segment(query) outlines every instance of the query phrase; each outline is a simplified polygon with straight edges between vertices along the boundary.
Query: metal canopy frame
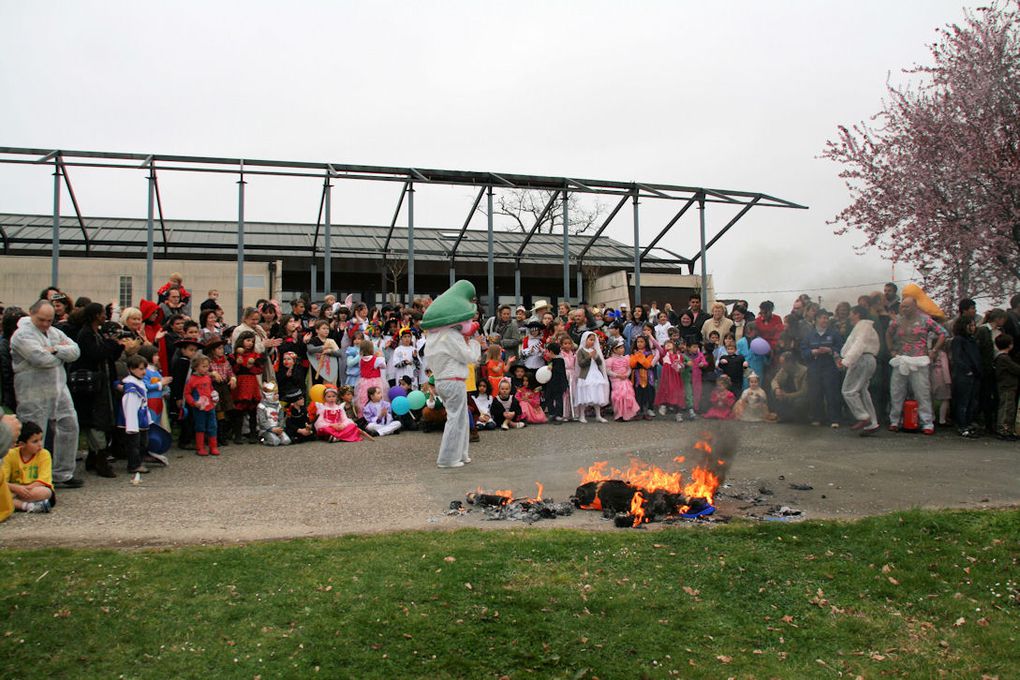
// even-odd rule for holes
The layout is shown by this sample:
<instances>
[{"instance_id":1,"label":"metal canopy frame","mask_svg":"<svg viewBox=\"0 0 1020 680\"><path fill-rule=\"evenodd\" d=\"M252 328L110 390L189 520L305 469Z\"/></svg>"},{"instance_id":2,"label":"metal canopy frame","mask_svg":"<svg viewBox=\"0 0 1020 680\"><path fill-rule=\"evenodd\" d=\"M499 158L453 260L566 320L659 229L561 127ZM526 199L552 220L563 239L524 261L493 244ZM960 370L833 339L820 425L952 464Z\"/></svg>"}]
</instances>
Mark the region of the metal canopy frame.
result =
<instances>
[{"instance_id":1,"label":"metal canopy frame","mask_svg":"<svg viewBox=\"0 0 1020 680\"><path fill-rule=\"evenodd\" d=\"M629 199L633 201L635 304L641 304L640 266L654 248L676 255L656 245L697 202L702 245L693 257L676 256L676 262L692 269L700 259L703 290L707 287L706 251L754 206L806 210L805 206L764 193L661 183L439 169L220 157L7 147L0 147L0 163L32 165L54 164L54 196L51 276L56 286L59 262L60 185L62 176L78 220L87 253L91 253L91 240L67 171L69 167L148 170L149 204L147 255L147 296L152 297L152 273L154 214L158 208L164 257L168 254L168 241L156 171L157 160L161 172L218 173L238 176L237 252L238 256L238 307L243 306L244 226L245 175L305 177L323 181L318 217L310 242L313 263L318 256L320 227L324 230L323 260L326 292L331 292L331 191L334 180L398 182L403 185L380 255L387 256L399 215L407 196L407 219L408 295L414 295L414 181L443 186L470 186L480 188L471 210L449 253L451 281L455 276L456 255L472 217L487 193L488 221L488 289L490 305L495 298L493 267L494 258L492 197L494 187L552 191L548 204L515 253L515 296L520 302L520 260L545 217L562 196L565 219L569 193L621 196L620 201L576 257L578 298L582 296L580 269L585 256ZM685 201L684 205L642 251L640 244L639 203L642 199ZM709 202L743 207L709 242L705 237L705 207ZM569 224L564 218L563 248L564 294L569 299ZM9 249L7 234L2 234L5 251Z\"/></svg>"}]
</instances>

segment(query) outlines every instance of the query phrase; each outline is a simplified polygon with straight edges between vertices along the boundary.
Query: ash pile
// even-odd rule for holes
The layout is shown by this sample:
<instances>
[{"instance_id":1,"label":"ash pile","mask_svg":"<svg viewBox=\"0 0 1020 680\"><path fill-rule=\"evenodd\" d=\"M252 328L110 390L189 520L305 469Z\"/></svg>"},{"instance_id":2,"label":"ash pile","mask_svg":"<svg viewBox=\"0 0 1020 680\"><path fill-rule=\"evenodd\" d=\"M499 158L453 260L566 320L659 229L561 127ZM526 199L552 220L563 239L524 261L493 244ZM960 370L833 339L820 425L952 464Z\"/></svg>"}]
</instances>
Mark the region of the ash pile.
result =
<instances>
[{"instance_id":1,"label":"ash pile","mask_svg":"<svg viewBox=\"0 0 1020 680\"><path fill-rule=\"evenodd\" d=\"M554 519L558 517L571 515L576 507L570 502L556 502L553 498L542 498L542 485L536 482L538 491L535 497L515 497L510 490L501 490L486 492L480 489L466 494L465 501L454 500L450 504L449 515L456 515L480 510L487 521L520 521L530 524L543 519Z\"/></svg>"}]
</instances>

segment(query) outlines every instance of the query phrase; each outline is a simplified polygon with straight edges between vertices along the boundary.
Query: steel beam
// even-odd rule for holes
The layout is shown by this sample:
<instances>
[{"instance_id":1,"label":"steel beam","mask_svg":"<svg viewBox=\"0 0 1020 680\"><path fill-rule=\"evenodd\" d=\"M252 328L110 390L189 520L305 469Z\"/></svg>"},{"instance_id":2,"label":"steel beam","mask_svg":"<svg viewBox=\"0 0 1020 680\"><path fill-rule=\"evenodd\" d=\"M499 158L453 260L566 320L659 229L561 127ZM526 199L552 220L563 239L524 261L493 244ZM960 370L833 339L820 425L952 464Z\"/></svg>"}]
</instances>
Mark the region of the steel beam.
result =
<instances>
[{"instance_id":1,"label":"steel beam","mask_svg":"<svg viewBox=\"0 0 1020 680\"><path fill-rule=\"evenodd\" d=\"M522 304L521 289L520 262L519 260L515 260L514 267L514 278L515 300L515 305L519 306Z\"/></svg>"},{"instance_id":2,"label":"steel beam","mask_svg":"<svg viewBox=\"0 0 1020 680\"><path fill-rule=\"evenodd\" d=\"M407 250L408 263L407 267L408 275L408 305L412 305L415 294L415 262L414 239L414 191L413 183L409 181L407 185L408 201L407 219L408 223Z\"/></svg>"},{"instance_id":3,"label":"steel beam","mask_svg":"<svg viewBox=\"0 0 1020 680\"><path fill-rule=\"evenodd\" d=\"M155 190L156 206L161 228L162 240L164 256L169 255L168 239L162 206L158 175L155 165L153 160L151 168L155 183Z\"/></svg>"},{"instance_id":4,"label":"steel beam","mask_svg":"<svg viewBox=\"0 0 1020 680\"><path fill-rule=\"evenodd\" d=\"M710 248L752 208L757 202L757 198L749 204L746 205L709 241L704 246L705 251ZM701 256L701 252L693 257L691 261L696 262Z\"/></svg>"},{"instance_id":5,"label":"steel beam","mask_svg":"<svg viewBox=\"0 0 1020 680\"><path fill-rule=\"evenodd\" d=\"M471 221L471 220L477 209L485 192L486 187L482 186L480 189L469 212L467 217L464 222L456 240L450 252L451 264L455 258L460 244Z\"/></svg>"},{"instance_id":6,"label":"steel beam","mask_svg":"<svg viewBox=\"0 0 1020 680\"><path fill-rule=\"evenodd\" d=\"M494 262L494 225L493 202L493 188L490 184L487 188L487 207L488 211L487 218L487 290L489 298L490 313L495 314L497 297L495 291Z\"/></svg>"},{"instance_id":7,"label":"steel beam","mask_svg":"<svg viewBox=\"0 0 1020 680\"><path fill-rule=\"evenodd\" d=\"M590 248L594 245L598 238L605 230L618 213L626 203L633 195L632 193L626 193L620 200L597 231L593 235L579 253L577 257L579 265Z\"/></svg>"},{"instance_id":8,"label":"steel beam","mask_svg":"<svg viewBox=\"0 0 1020 680\"><path fill-rule=\"evenodd\" d=\"M146 232L146 299L154 301L153 295L154 291L154 224L155 202L155 178L154 169L150 163L147 185L148 183L148 196Z\"/></svg>"},{"instance_id":9,"label":"steel beam","mask_svg":"<svg viewBox=\"0 0 1020 680\"><path fill-rule=\"evenodd\" d=\"M707 249L706 242L705 209L705 203L703 197L699 202L700 249L701 271L701 296L708 296L707 281L707 270L705 253Z\"/></svg>"},{"instance_id":10,"label":"steel beam","mask_svg":"<svg viewBox=\"0 0 1020 680\"><path fill-rule=\"evenodd\" d=\"M570 270L569 243L569 192L564 188L563 195L562 215L563 225L563 297L564 301L569 301L570 297Z\"/></svg>"},{"instance_id":11,"label":"steel beam","mask_svg":"<svg viewBox=\"0 0 1020 680\"><path fill-rule=\"evenodd\" d=\"M60 193L61 171L58 154L54 158L53 212L52 221L51 268L51 286L58 287L59 271L60 229Z\"/></svg>"},{"instance_id":12,"label":"steel beam","mask_svg":"<svg viewBox=\"0 0 1020 680\"><path fill-rule=\"evenodd\" d=\"M515 257L519 258L534 235L540 227L546 216L553 207L558 199L561 190L557 189L553 193L545 207L536 220L535 224L526 235L518 250L515 254Z\"/></svg>"},{"instance_id":13,"label":"steel beam","mask_svg":"<svg viewBox=\"0 0 1020 680\"><path fill-rule=\"evenodd\" d=\"M85 244L86 254L91 253L91 243L82 214L80 209L65 165L61 161L61 170L64 178L64 182L67 188L83 237Z\"/></svg>"},{"instance_id":14,"label":"steel beam","mask_svg":"<svg viewBox=\"0 0 1020 680\"><path fill-rule=\"evenodd\" d=\"M325 202L326 188L328 179L323 182L323 189L320 196L320 202L315 229L313 236L313 241L311 255L312 259L316 257L318 235L321 227Z\"/></svg>"},{"instance_id":15,"label":"steel beam","mask_svg":"<svg viewBox=\"0 0 1020 680\"><path fill-rule=\"evenodd\" d=\"M639 202L637 190L635 189L632 199L633 203L633 219L634 241L633 251L634 257L634 288L635 294L634 307L641 305L641 285L640 278L641 270L640 241L639 212Z\"/></svg>"},{"instance_id":16,"label":"steel beam","mask_svg":"<svg viewBox=\"0 0 1020 680\"><path fill-rule=\"evenodd\" d=\"M244 307L244 232L245 220L244 216L245 198L244 162L241 160L239 178L237 182L238 188L238 221L237 244L237 277L236 281L237 295L237 313L238 323L240 323Z\"/></svg>"},{"instance_id":17,"label":"steel beam","mask_svg":"<svg viewBox=\"0 0 1020 680\"><path fill-rule=\"evenodd\" d=\"M641 254L642 261L654 247L669 231L674 225L686 212L695 202L695 198L691 198L675 215L644 250Z\"/></svg>"},{"instance_id":18,"label":"steel beam","mask_svg":"<svg viewBox=\"0 0 1020 680\"><path fill-rule=\"evenodd\" d=\"M324 279L324 296L332 293L331 237L331 197L332 183L327 175L324 188L324 213L325 217L324 226L324 253L323 257Z\"/></svg>"},{"instance_id":19,"label":"steel beam","mask_svg":"<svg viewBox=\"0 0 1020 680\"><path fill-rule=\"evenodd\" d=\"M576 286L578 301L579 302L586 300L586 295L584 289L583 282L583 278L582 271L579 264L576 271Z\"/></svg>"},{"instance_id":20,"label":"steel beam","mask_svg":"<svg viewBox=\"0 0 1020 680\"><path fill-rule=\"evenodd\" d=\"M389 252L389 246L396 223L405 197L410 184L410 180L405 180L396 208L393 215L383 248L384 253Z\"/></svg>"}]
</instances>

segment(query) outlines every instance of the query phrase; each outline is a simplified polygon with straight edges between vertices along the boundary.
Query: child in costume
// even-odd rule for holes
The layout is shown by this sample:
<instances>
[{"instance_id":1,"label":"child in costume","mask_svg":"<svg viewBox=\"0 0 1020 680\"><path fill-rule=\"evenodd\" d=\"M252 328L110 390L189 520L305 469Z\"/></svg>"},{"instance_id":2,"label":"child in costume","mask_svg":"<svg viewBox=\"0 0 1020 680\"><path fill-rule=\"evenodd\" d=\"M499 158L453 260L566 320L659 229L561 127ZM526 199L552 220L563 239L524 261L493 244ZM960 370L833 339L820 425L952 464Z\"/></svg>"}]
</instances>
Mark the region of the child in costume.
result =
<instances>
[{"instance_id":1,"label":"child in costume","mask_svg":"<svg viewBox=\"0 0 1020 680\"><path fill-rule=\"evenodd\" d=\"M776 418L768 410L767 397L760 384L760 380L757 374L751 373L749 377L749 386L742 394L740 398L733 407L733 414L736 419L746 422L757 422L772 421Z\"/></svg>"},{"instance_id":2,"label":"child in costume","mask_svg":"<svg viewBox=\"0 0 1020 680\"><path fill-rule=\"evenodd\" d=\"M705 413L704 417L710 419L728 420L733 418L732 408L736 398L730 389L731 384L729 377L725 374L718 377L716 383L715 388L711 394L710 399L711 408Z\"/></svg>"},{"instance_id":3,"label":"child in costume","mask_svg":"<svg viewBox=\"0 0 1020 680\"><path fill-rule=\"evenodd\" d=\"M201 344L196 340L184 338L174 342L177 349L173 356L171 364L171 396L175 407L171 414L180 422L180 430L178 442L179 448L190 449L194 440L194 430L192 421L185 413L185 405L184 393L186 384L191 374L192 359L200 354Z\"/></svg>"},{"instance_id":4,"label":"child in costume","mask_svg":"<svg viewBox=\"0 0 1020 680\"><path fill-rule=\"evenodd\" d=\"M356 388L360 379L360 351L359 353L360 340L357 346L351 346L347 348L346 353L347 377L347 385Z\"/></svg>"},{"instance_id":5,"label":"child in costume","mask_svg":"<svg viewBox=\"0 0 1020 680\"><path fill-rule=\"evenodd\" d=\"M362 410L368 401L368 389L372 387L389 387L383 377L383 373L386 369L386 361L383 355L370 340L365 340L360 345L360 358L359 362L360 378L355 388L355 404Z\"/></svg>"},{"instance_id":6,"label":"child in costume","mask_svg":"<svg viewBox=\"0 0 1020 680\"><path fill-rule=\"evenodd\" d=\"M560 336L559 342L560 346L560 355L563 359L567 375L568 387L564 394L563 400L564 404L564 411L563 416L566 421L569 421L576 417L575 397L577 377L576 350L572 338L565 333Z\"/></svg>"},{"instance_id":7,"label":"child in costume","mask_svg":"<svg viewBox=\"0 0 1020 680\"><path fill-rule=\"evenodd\" d=\"M493 400L488 381L479 381L477 393L472 398L477 412L476 423L476 429L493 430L497 428L496 422L492 419L491 412L491 408Z\"/></svg>"},{"instance_id":8,"label":"child in costume","mask_svg":"<svg viewBox=\"0 0 1020 680\"><path fill-rule=\"evenodd\" d=\"M363 409L363 416L367 424L366 428L372 435L381 436L400 433L401 422L393 419L390 403L383 400L383 390L377 386L369 389L369 401Z\"/></svg>"},{"instance_id":9,"label":"child in costume","mask_svg":"<svg viewBox=\"0 0 1020 680\"><path fill-rule=\"evenodd\" d=\"M523 379L523 384L521 388L517 390L515 396L520 405L522 421L530 424L542 424L549 421L541 406L541 387L532 388L532 378L526 374Z\"/></svg>"},{"instance_id":10,"label":"child in costume","mask_svg":"<svg viewBox=\"0 0 1020 680\"><path fill-rule=\"evenodd\" d=\"M609 381L606 374L605 361L597 336L591 331L586 331L581 338L581 345L577 351L577 359L578 379L575 393L578 418L580 422L587 423L585 412L588 406L594 407L596 419L602 423L609 422L601 415L601 408L609 403Z\"/></svg>"},{"instance_id":11,"label":"child in costume","mask_svg":"<svg viewBox=\"0 0 1020 680\"><path fill-rule=\"evenodd\" d=\"M683 376L685 388L685 395L688 406L688 418L695 418L697 413L701 411L702 389L702 379L703 371L707 370L709 365L697 342L689 342L684 353L686 361Z\"/></svg>"},{"instance_id":12,"label":"child in costume","mask_svg":"<svg viewBox=\"0 0 1020 680\"><path fill-rule=\"evenodd\" d=\"M299 356L295 352L289 351L282 356L280 367L276 374L278 391L285 402L287 395L298 391L303 395L305 391L307 372L301 367Z\"/></svg>"},{"instance_id":13,"label":"child in costume","mask_svg":"<svg viewBox=\"0 0 1020 680\"><path fill-rule=\"evenodd\" d=\"M210 366L210 359L203 355L194 357L192 361L192 374L185 386L184 397L191 416L195 435L196 451L198 456L220 455L217 438L217 428L215 408L218 395L213 388L212 380L209 374ZM205 449L208 440L209 450Z\"/></svg>"},{"instance_id":14,"label":"child in costume","mask_svg":"<svg viewBox=\"0 0 1020 680\"><path fill-rule=\"evenodd\" d=\"M400 379L406 376L415 384L417 373L417 366L418 361L417 352L414 346L414 337L409 327L405 327L400 330L398 345L394 348L390 361L390 373L395 385Z\"/></svg>"},{"instance_id":15,"label":"child in costume","mask_svg":"<svg viewBox=\"0 0 1020 680\"><path fill-rule=\"evenodd\" d=\"M235 386L231 394L236 410L233 417L234 423L234 443L243 444L242 433L243 418L247 415L249 423L249 443L256 443L258 439L256 408L261 399L261 378L264 368L264 358L262 354L255 351L255 334L250 331L244 331L238 335L234 352L228 357L236 377Z\"/></svg>"},{"instance_id":16,"label":"child in costume","mask_svg":"<svg viewBox=\"0 0 1020 680\"><path fill-rule=\"evenodd\" d=\"M23 424L15 446L6 453L0 468L0 484L4 480L13 500L13 506L16 511L34 513L48 513L56 503L52 477L52 460L50 452L43 448L43 431L36 423L29 421Z\"/></svg>"},{"instance_id":17,"label":"child in costume","mask_svg":"<svg viewBox=\"0 0 1020 680\"><path fill-rule=\"evenodd\" d=\"M505 378L499 385L499 390L492 403L491 412L493 420L503 430L522 428L526 425L522 418L521 404L511 392L511 383Z\"/></svg>"},{"instance_id":18,"label":"child in costume","mask_svg":"<svg viewBox=\"0 0 1020 680\"><path fill-rule=\"evenodd\" d=\"M465 382L468 376L468 365L476 363L481 355L481 348L474 336L478 334L478 324L472 321L477 309L474 299L476 294L473 284L467 281L457 281L428 307L422 319L422 328L429 331L425 345L424 356L436 382L436 391L446 409L446 424L437 460L438 467L460 467L471 460L468 453L470 430Z\"/></svg>"},{"instance_id":19,"label":"child in costume","mask_svg":"<svg viewBox=\"0 0 1020 680\"><path fill-rule=\"evenodd\" d=\"M498 389L499 383L510 369L516 357L512 356L508 357L505 362L502 358L502 349L500 345L496 344L491 344L486 351L487 360L483 366L486 378L489 384L489 393L495 393Z\"/></svg>"},{"instance_id":20,"label":"child in costume","mask_svg":"<svg viewBox=\"0 0 1020 680\"><path fill-rule=\"evenodd\" d=\"M149 473L148 468L143 464L142 455L147 448L148 430L150 423L150 412L147 401L147 390L143 380L147 367L147 361L141 356L136 354L126 359L126 365L130 374L120 381L123 392L121 403L121 412L118 425L126 430L124 441L129 473Z\"/></svg>"},{"instance_id":21,"label":"child in costume","mask_svg":"<svg viewBox=\"0 0 1020 680\"><path fill-rule=\"evenodd\" d=\"M628 421L634 418L641 410L635 398L631 375L630 359L625 353L625 342L621 337L611 338L611 355L606 361L606 368L611 382L611 398L614 416L614 420L621 420Z\"/></svg>"},{"instance_id":22,"label":"child in costume","mask_svg":"<svg viewBox=\"0 0 1020 680\"><path fill-rule=\"evenodd\" d=\"M546 351L545 358L548 362L551 374L549 381L542 387L546 398L546 406L549 418L557 422L564 422L566 411L565 401L568 397L569 391L569 379L567 374L565 361L561 354L562 350L559 342L551 341L546 344Z\"/></svg>"},{"instance_id":23,"label":"child in costume","mask_svg":"<svg viewBox=\"0 0 1020 680\"><path fill-rule=\"evenodd\" d=\"M306 345L306 349L313 376L313 384L336 384L340 379L341 366L339 361L347 362L334 337L328 320L320 319L315 323L313 336Z\"/></svg>"},{"instance_id":24,"label":"child in costume","mask_svg":"<svg viewBox=\"0 0 1020 680\"><path fill-rule=\"evenodd\" d=\"M210 358L210 370L209 374L212 381L213 388L217 395L216 408L217 442L226 446L229 439L229 415L234 409L231 390L236 386L236 379L229 361L225 353L225 341L218 336L210 336L205 345L205 354Z\"/></svg>"},{"instance_id":25,"label":"child in costume","mask_svg":"<svg viewBox=\"0 0 1020 680\"><path fill-rule=\"evenodd\" d=\"M263 398L257 408L257 423L262 444L266 446L286 446L292 443L290 438L285 430L285 424L286 416L280 403L277 384L270 382L264 382L262 388Z\"/></svg>"},{"instance_id":26,"label":"child in costume","mask_svg":"<svg viewBox=\"0 0 1020 680\"><path fill-rule=\"evenodd\" d=\"M339 391L337 387L328 384L325 389L322 403L316 405L316 412L315 429L319 438L332 442L338 442L342 441L353 442L361 441L363 435L355 422L348 418L344 408L338 401L339 397Z\"/></svg>"},{"instance_id":27,"label":"child in costume","mask_svg":"<svg viewBox=\"0 0 1020 680\"><path fill-rule=\"evenodd\" d=\"M635 397L644 419L648 420L654 417L655 390L655 375L654 368L658 362L658 352L657 347L653 346L654 340L649 329L642 335L633 335L632 340L632 351L629 358L630 366L633 372L632 376Z\"/></svg>"},{"instance_id":28,"label":"child in costume","mask_svg":"<svg viewBox=\"0 0 1020 680\"><path fill-rule=\"evenodd\" d=\"M287 403L285 418L284 431L292 443L302 443L315 440L315 432L313 424L309 420L309 416L306 408L304 391L294 391L283 394L283 398Z\"/></svg>"},{"instance_id":29,"label":"child in costume","mask_svg":"<svg viewBox=\"0 0 1020 680\"><path fill-rule=\"evenodd\" d=\"M675 340L668 338L660 350L661 374L655 400L655 404L659 407L659 415L666 416L670 408L675 411L677 423L683 421L682 411L687 401L685 395L685 386L682 374L686 363L682 353L678 348Z\"/></svg>"},{"instance_id":30,"label":"child in costume","mask_svg":"<svg viewBox=\"0 0 1020 680\"><path fill-rule=\"evenodd\" d=\"M541 322L533 321L527 325L527 335L522 339L520 355L523 358L525 367L532 373L544 364L544 347L543 332L544 328Z\"/></svg>"}]
</instances>

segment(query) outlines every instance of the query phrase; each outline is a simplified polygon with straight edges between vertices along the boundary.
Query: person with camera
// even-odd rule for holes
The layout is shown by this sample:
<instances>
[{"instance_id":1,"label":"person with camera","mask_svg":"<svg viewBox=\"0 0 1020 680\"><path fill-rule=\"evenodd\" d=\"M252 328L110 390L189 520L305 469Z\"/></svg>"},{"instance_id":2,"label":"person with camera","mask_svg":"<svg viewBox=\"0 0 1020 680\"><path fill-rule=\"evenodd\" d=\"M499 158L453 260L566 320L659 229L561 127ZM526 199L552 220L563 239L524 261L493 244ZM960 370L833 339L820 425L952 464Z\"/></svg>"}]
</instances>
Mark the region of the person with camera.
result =
<instances>
[{"instance_id":1,"label":"person with camera","mask_svg":"<svg viewBox=\"0 0 1020 680\"><path fill-rule=\"evenodd\" d=\"M85 465L86 471L95 471L99 476L112 478L116 476L107 458L106 452L109 447L111 434L116 425L112 387L116 374L115 363L125 349L117 337L121 327L111 325L106 334L102 332L106 319L105 307L98 303L90 303L83 308L81 316L83 326L77 336L76 341L80 349L80 358L69 367L69 387L78 416L79 427L85 432L88 449Z\"/></svg>"}]
</instances>

